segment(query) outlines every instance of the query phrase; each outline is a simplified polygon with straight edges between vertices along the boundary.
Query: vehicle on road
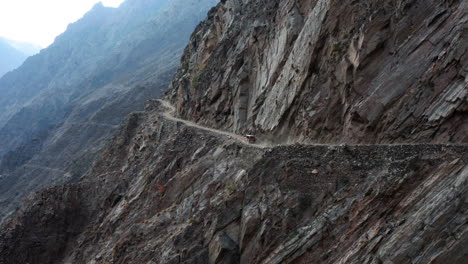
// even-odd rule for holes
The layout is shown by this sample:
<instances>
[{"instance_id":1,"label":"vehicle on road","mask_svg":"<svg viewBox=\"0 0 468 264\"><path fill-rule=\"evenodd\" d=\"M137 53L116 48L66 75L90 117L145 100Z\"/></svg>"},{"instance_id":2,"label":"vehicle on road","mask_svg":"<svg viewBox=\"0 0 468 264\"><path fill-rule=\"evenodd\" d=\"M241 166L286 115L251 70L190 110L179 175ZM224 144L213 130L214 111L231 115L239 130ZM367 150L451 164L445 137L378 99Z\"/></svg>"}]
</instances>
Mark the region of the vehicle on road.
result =
<instances>
[{"instance_id":1,"label":"vehicle on road","mask_svg":"<svg viewBox=\"0 0 468 264\"><path fill-rule=\"evenodd\" d=\"M256 137L253 135L248 135L250 134L246 135L245 136L245 137L248 143L254 144L256 141Z\"/></svg>"}]
</instances>

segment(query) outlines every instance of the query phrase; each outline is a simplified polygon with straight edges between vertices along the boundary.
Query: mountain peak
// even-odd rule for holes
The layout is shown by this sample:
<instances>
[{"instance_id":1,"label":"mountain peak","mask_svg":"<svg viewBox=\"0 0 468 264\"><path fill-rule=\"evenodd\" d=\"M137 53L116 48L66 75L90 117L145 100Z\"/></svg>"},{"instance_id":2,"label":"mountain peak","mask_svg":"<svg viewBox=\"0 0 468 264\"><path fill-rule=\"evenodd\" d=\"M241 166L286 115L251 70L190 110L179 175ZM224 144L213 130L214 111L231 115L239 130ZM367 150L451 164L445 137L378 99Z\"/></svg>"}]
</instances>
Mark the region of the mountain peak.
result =
<instances>
[{"instance_id":1,"label":"mountain peak","mask_svg":"<svg viewBox=\"0 0 468 264\"><path fill-rule=\"evenodd\" d=\"M104 4L101 2L96 3L93 7L92 10L96 9L105 8Z\"/></svg>"}]
</instances>

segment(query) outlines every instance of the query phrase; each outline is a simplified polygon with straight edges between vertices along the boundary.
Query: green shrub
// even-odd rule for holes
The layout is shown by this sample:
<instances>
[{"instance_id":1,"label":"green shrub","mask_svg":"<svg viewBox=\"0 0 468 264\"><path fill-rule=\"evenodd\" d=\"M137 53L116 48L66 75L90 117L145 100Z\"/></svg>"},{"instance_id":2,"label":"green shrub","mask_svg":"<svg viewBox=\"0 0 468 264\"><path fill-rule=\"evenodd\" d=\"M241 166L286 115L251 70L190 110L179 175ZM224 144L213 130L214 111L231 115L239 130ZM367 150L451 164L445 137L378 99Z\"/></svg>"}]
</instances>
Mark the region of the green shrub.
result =
<instances>
[{"instance_id":1,"label":"green shrub","mask_svg":"<svg viewBox=\"0 0 468 264\"><path fill-rule=\"evenodd\" d=\"M189 63L190 62L187 61L183 62L182 67L182 68L184 71L188 71L189 69Z\"/></svg>"},{"instance_id":2,"label":"green shrub","mask_svg":"<svg viewBox=\"0 0 468 264\"><path fill-rule=\"evenodd\" d=\"M235 184L237 183L235 183L231 181L232 182L228 182L226 185L226 190L227 190L229 194L235 193L238 189L238 186Z\"/></svg>"},{"instance_id":3,"label":"green shrub","mask_svg":"<svg viewBox=\"0 0 468 264\"><path fill-rule=\"evenodd\" d=\"M198 89L199 87L199 76L198 74L194 76L192 80L192 88L194 89Z\"/></svg>"}]
</instances>

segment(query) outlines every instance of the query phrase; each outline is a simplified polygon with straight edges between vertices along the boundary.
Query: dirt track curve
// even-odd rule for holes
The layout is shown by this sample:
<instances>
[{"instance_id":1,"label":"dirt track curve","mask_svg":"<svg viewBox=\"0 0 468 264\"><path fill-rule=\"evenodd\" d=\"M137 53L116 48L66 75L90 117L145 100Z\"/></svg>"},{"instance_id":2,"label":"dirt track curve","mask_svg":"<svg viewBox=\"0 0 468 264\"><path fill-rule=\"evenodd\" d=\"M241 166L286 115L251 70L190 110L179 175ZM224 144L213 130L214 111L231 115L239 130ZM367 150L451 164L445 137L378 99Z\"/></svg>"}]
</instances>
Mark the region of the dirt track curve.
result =
<instances>
[{"instance_id":1,"label":"dirt track curve","mask_svg":"<svg viewBox=\"0 0 468 264\"><path fill-rule=\"evenodd\" d=\"M183 123L188 126L193 127L207 131L225 136L238 141L243 144L250 146L264 149L265 148L272 148L278 146L286 146L291 145L291 143L279 144L268 144L264 142L258 142L254 144L248 143L244 137L240 135L233 133L207 127L194 123L194 122L178 118L173 116L175 109L170 103L162 99L158 99L158 101L168 110L162 113L164 117L170 120ZM376 146L374 145L383 146L393 146L422 145L434 145L457 146L461 146L468 147L468 144L463 143L459 144L449 143L415 143L398 143L376 144L347 144L343 143L339 144L323 144L318 143L314 144L302 144L300 145L317 146Z\"/></svg>"},{"instance_id":2,"label":"dirt track curve","mask_svg":"<svg viewBox=\"0 0 468 264\"><path fill-rule=\"evenodd\" d=\"M233 133L221 130L211 128L202 126L190 121L178 118L173 115L175 111L175 108L168 102L164 100L160 99L158 100L165 108L169 109L167 111L162 113L164 117L170 120L178 122L181 122L188 126L200 129L214 133L219 134L238 141L243 144L259 148L267 148L271 146L269 146L261 143L251 144L253 143L248 143L244 137L240 135Z\"/></svg>"}]
</instances>

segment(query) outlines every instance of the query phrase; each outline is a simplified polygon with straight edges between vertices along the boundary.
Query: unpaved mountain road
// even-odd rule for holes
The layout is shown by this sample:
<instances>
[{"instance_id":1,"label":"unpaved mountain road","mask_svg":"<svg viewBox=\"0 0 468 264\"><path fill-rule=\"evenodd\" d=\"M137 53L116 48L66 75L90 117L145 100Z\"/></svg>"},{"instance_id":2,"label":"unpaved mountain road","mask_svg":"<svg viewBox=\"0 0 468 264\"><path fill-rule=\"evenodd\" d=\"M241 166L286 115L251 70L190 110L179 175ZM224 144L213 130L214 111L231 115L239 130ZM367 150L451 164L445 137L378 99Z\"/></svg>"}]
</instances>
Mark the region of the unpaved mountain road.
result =
<instances>
[{"instance_id":1,"label":"unpaved mountain road","mask_svg":"<svg viewBox=\"0 0 468 264\"><path fill-rule=\"evenodd\" d=\"M173 115L175 112L175 107L165 100L159 99L158 100L167 110L161 114L167 119L178 122L181 122L188 126L200 129L214 133L219 134L238 141L241 143L246 145L263 149L268 148L272 148L278 146L286 146L291 145L290 143L282 144L269 144L262 142L258 142L254 144L248 143L244 137L240 135L233 133L225 131L202 126L191 121L186 120L178 118ZM300 145L315 146L372 146L376 145L381 146L394 146L421 145L435 145L458 146L463 146L468 147L468 144L461 144L443 143L439 144L427 143L420 144L402 143L376 144L319 144L302 144Z\"/></svg>"},{"instance_id":2,"label":"unpaved mountain road","mask_svg":"<svg viewBox=\"0 0 468 264\"><path fill-rule=\"evenodd\" d=\"M163 106L164 107L168 109L168 110L162 113L163 116L168 119L173 121L180 122L181 122L188 126L218 134L234 139L245 145L251 146L259 148L265 148L272 147L262 143L254 143L256 144L248 143L246 140L243 136L233 133L221 130L211 128L199 125L191 121L186 120L178 118L173 115L175 112L175 107L165 100L160 99L158 100Z\"/></svg>"}]
</instances>

